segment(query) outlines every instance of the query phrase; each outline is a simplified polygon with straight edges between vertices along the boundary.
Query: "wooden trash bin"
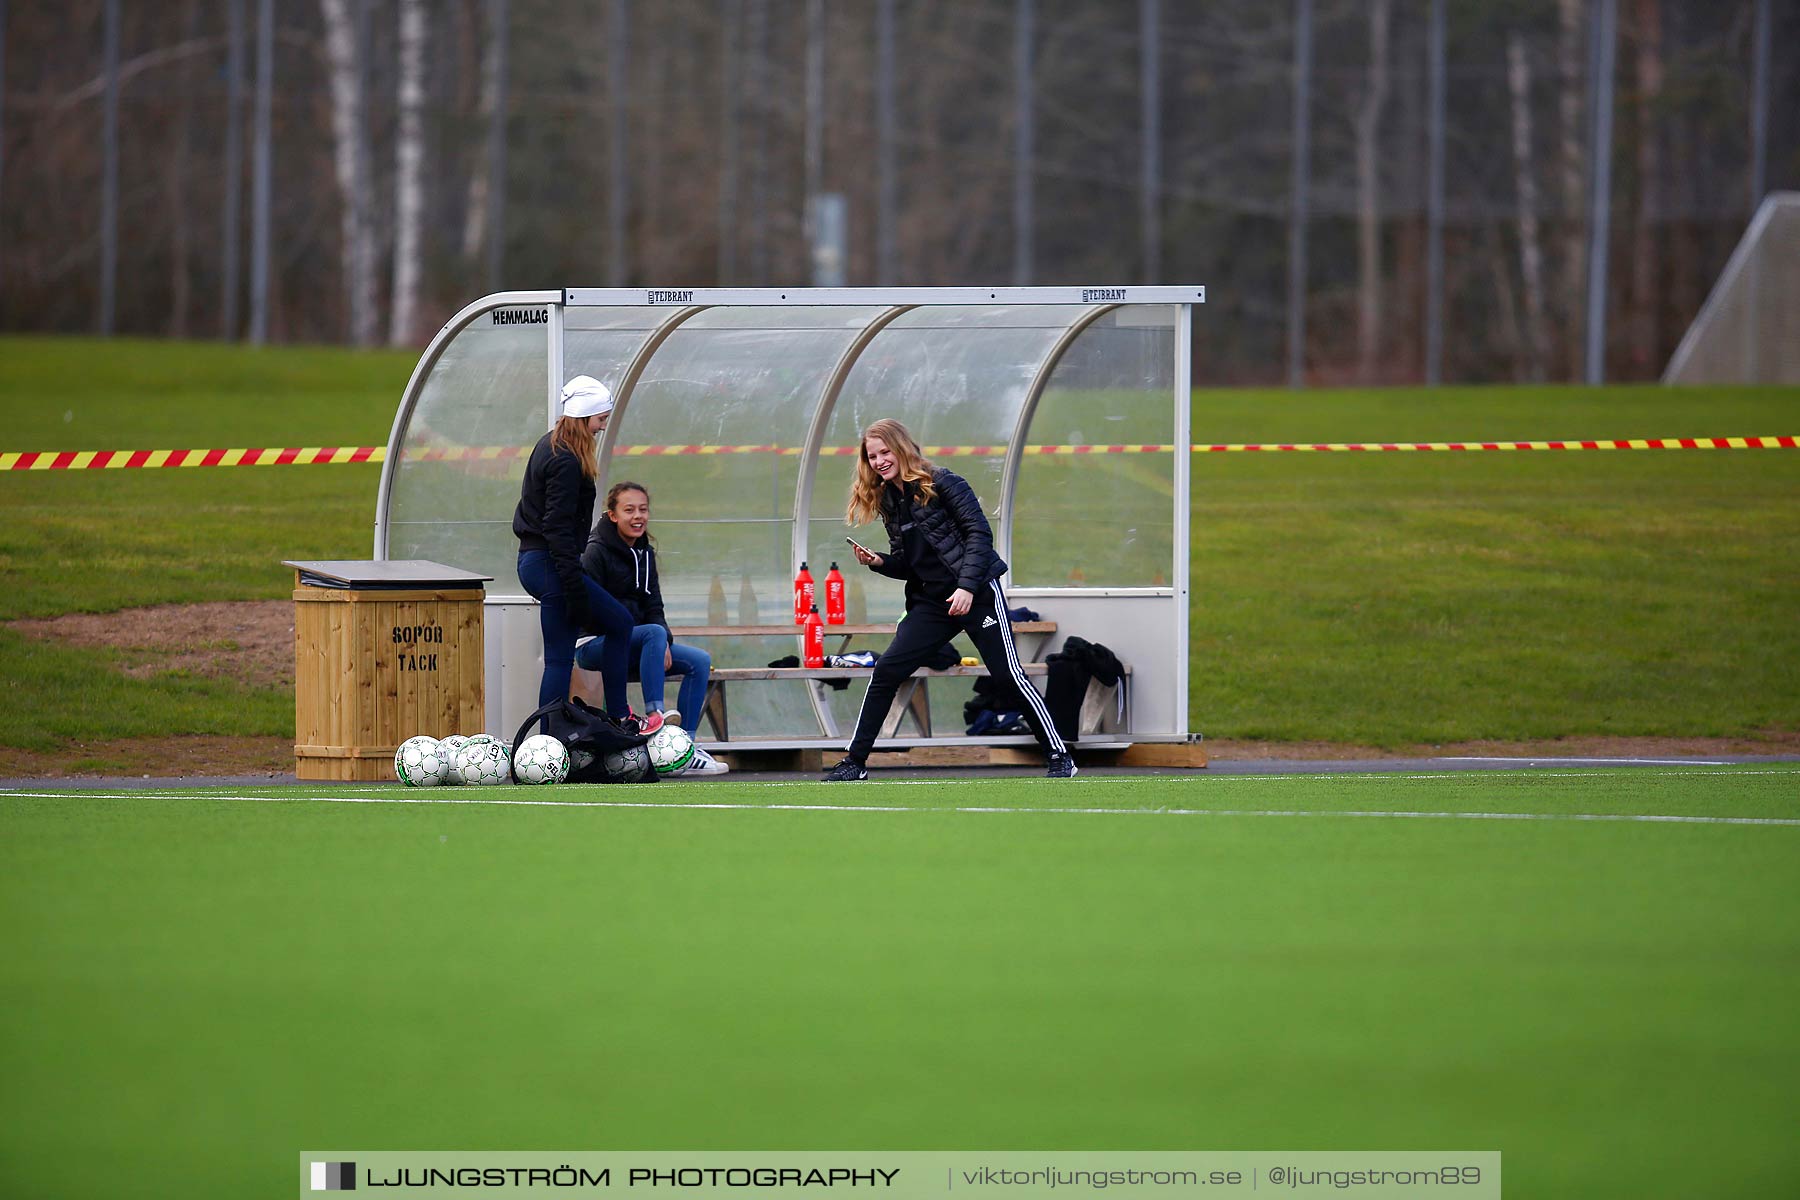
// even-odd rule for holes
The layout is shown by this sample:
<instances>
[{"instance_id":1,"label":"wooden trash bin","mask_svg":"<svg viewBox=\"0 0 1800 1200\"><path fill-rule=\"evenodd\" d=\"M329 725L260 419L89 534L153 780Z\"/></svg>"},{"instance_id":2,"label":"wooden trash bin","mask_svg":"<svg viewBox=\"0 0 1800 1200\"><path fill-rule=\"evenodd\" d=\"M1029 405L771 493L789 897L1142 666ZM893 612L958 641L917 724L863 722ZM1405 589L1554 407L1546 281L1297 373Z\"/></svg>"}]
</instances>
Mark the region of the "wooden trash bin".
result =
<instances>
[{"instance_id":1,"label":"wooden trash bin","mask_svg":"<svg viewBox=\"0 0 1800 1200\"><path fill-rule=\"evenodd\" d=\"M394 753L401 742L420 733L438 737L481 731L485 720L483 620L484 584L494 578L427 561L288 561L296 571L295 608L296 776L303 780L392 780Z\"/></svg>"}]
</instances>

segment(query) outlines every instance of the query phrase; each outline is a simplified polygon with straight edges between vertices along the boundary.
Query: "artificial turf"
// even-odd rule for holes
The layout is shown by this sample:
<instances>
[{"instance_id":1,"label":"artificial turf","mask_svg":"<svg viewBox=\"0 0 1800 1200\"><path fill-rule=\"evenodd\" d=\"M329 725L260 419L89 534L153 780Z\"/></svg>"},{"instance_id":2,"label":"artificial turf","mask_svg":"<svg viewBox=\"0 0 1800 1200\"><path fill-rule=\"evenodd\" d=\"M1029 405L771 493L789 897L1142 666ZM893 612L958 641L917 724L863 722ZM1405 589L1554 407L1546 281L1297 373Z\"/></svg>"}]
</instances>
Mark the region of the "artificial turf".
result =
<instances>
[{"instance_id":1,"label":"artificial turf","mask_svg":"<svg viewBox=\"0 0 1800 1200\"><path fill-rule=\"evenodd\" d=\"M1503 1151L1509 1195L1777 1195L1800 1171L1791 1122L1800 1082L1800 767L975 781L834 787L742 783L421 791L363 785L0 796L0 1007L0 1194L62 1195L247 1195L288 1188L299 1149L1478 1149Z\"/></svg>"}]
</instances>

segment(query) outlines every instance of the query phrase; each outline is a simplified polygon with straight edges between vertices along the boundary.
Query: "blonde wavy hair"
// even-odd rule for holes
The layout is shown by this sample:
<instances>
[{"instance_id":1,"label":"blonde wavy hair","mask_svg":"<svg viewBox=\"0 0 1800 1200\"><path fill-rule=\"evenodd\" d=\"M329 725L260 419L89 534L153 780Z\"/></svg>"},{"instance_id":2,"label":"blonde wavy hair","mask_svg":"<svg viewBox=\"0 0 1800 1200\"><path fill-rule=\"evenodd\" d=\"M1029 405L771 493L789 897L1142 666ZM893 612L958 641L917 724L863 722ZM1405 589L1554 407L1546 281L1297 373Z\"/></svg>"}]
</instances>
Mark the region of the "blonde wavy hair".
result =
<instances>
[{"instance_id":1,"label":"blonde wavy hair","mask_svg":"<svg viewBox=\"0 0 1800 1200\"><path fill-rule=\"evenodd\" d=\"M884 418L875 421L863 432L847 505L846 523L853 526L868 524L880 514L880 493L884 482L869 463L867 453L867 440L872 437L880 438L893 452L899 464L898 481L917 485L921 504L929 504L935 494L932 478L932 465L924 456L917 442L903 424L896 420Z\"/></svg>"},{"instance_id":2,"label":"blonde wavy hair","mask_svg":"<svg viewBox=\"0 0 1800 1200\"><path fill-rule=\"evenodd\" d=\"M564 416L559 418L552 433L551 442L552 451L562 450L573 454L580 463L585 477L591 480L597 478L597 449L595 435L589 431L587 418L580 418Z\"/></svg>"}]
</instances>

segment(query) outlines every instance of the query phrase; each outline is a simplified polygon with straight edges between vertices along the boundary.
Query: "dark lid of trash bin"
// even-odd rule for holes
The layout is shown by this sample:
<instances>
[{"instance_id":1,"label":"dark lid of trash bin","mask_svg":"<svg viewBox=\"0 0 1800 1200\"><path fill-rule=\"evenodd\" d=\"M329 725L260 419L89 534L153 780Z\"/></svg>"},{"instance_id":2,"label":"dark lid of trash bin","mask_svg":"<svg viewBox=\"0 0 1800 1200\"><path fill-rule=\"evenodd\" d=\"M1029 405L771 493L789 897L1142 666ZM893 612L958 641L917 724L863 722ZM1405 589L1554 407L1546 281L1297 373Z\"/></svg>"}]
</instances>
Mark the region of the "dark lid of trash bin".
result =
<instances>
[{"instance_id":1,"label":"dark lid of trash bin","mask_svg":"<svg viewBox=\"0 0 1800 1200\"><path fill-rule=\"evenodd\" d=\"M284 560L284 564L300 572L301 582L308 586L335 588L389 589L437 587L479 588L494 577L424 560L364 560L294 561Z\"/></svg>"}]
</instances>

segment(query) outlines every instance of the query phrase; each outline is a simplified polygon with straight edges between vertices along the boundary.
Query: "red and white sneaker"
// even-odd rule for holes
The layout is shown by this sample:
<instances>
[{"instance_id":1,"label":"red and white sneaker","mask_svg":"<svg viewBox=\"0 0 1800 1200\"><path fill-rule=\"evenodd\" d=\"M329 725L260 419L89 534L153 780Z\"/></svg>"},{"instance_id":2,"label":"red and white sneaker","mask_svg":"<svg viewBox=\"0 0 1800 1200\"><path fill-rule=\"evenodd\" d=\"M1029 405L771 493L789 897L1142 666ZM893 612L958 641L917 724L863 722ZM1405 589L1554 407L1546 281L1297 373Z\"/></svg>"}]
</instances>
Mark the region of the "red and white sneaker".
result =
<instances>
[{"instance_id":1,"label":"red and white sneaker","mask_svg":"<svg viewBox=\"0 0 1800 1200\"><path fill-rule=\"evenodd\" d=\"M628 710L628 714L621 722L627 730L632 732L637 736L648 736L658 731L664 724L664 716L662 712L655 711L640 715Z\"/></svg>"}]
</instances>

